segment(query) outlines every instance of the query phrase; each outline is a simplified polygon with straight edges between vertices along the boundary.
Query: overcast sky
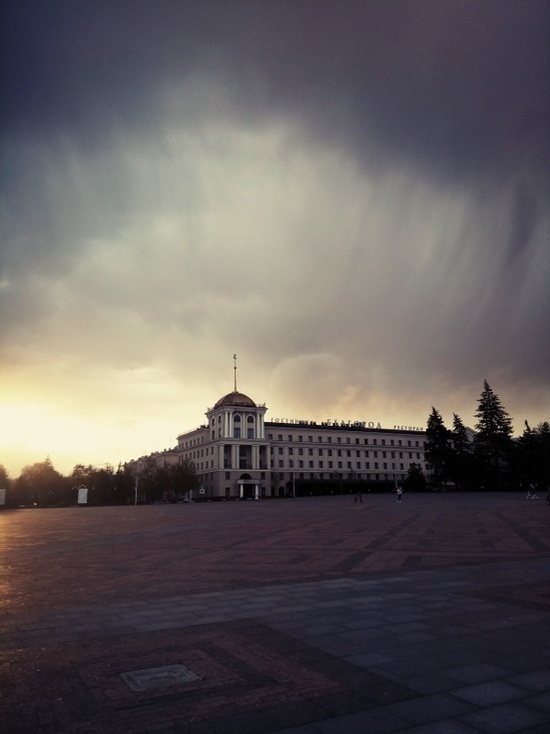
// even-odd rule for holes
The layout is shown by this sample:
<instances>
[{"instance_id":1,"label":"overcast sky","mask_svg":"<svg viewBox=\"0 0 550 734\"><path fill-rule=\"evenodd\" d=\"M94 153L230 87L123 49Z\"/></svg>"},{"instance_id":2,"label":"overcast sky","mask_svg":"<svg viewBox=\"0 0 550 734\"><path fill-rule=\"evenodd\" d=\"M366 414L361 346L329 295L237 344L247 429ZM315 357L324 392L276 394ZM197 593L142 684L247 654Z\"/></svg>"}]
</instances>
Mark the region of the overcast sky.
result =
<instances>
[{"instance_id":1,"label":"overcast sky","mask_svg":"<svg viewBox=\"0 0 550 734\"><path fill-rule=\"evenodd\" d=\"M2 9L2 220L0 262L0 460L15 478L23 466L50 457L57 470L68 474L75 463L114 464L175 445L177 434L202 424L205 410L233 388L233 353L238 354L238 389L269 408L267 418L340 419L423 426L433 404L450 427L454 411L470 426L486 378L513 419L515 433L550 417L550 147L550 2L540 0L16 0Z\"/></svg>"}]
</instances>

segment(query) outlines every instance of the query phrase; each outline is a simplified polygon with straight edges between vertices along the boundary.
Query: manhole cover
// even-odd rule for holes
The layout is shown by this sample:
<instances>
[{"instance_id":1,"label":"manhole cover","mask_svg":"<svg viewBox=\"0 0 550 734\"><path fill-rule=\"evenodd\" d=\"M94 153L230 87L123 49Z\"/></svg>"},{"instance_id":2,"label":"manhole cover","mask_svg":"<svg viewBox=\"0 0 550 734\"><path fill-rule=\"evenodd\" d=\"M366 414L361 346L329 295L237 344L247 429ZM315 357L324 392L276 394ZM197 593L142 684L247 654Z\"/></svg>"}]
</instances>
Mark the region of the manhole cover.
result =
<instances>
[{"instance_id":1,"label":"manhole cover","mask_svg":"<svg viewBox=\"0 0 550 734\"><path fill-rule=\"evenodd\" d=\"M122 673L121 676L127 685L135 692L140 692L155 688L160 688L174 685L175 684L189 683L202 679L198 675L184 665L178 664L170 665Z\"/></svg>"}]
</instances>

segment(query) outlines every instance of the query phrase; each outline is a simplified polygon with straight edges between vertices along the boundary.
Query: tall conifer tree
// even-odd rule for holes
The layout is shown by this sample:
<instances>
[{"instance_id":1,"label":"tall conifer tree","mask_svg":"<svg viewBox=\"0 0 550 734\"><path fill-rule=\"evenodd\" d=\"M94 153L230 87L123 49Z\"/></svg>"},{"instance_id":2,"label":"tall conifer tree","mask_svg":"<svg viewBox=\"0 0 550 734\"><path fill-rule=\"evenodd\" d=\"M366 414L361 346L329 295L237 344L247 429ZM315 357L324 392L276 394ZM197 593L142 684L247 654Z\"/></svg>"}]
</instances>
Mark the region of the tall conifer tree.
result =
<instances>
[{"instance_id":1,"label":"tall conifer tree","mask_svg":"<svg viewBox=\"0 0 550 734\"><path fill-rule=\"evenodd\" d=\"M445 426L442 417L436 408L432 406L432 409L427 422L425 456L426 462L431 470L432 474L432 484L437 487L446 483L449 477L449 464L451 452L450 437L450 432Z\"/></svg>"},{"instance_id":2,"label":"tall conifer tree","mask_svg":"<svg viewBox=\"0 0 550 734\"><path fill-rule=\"evenodd\" d=\"M476 432L474 439L474 447L476 455L486 472L486 477L490 482L495 482L498 489L502 488L503 475L508 466L512 445L512 425L511 420L507 412L503 407L498 396L491 388L486 379L478 403L478 408L475 414L478 420L475 426Z\"/></svg>"}]
</instances>

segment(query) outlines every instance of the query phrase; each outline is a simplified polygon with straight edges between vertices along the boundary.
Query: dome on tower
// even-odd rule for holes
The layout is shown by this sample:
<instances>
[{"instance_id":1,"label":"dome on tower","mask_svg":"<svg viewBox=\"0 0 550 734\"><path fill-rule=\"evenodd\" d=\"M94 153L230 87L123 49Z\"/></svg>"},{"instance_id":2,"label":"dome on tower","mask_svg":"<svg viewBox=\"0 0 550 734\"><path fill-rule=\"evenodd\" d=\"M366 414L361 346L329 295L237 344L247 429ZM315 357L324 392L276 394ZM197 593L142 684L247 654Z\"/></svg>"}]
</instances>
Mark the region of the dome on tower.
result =
<instances>
[{"instance_id":1,"label":"dome on tower","mask_svg":"<svg viewBox=\"0 0 550 734\"><path fill-rule=\"evenodd\" d=\"M253 400L247 396L237 391L233 391L218 400L213 409L232 406L239 407L257 407Z\"/></svg>"}]
</instances>

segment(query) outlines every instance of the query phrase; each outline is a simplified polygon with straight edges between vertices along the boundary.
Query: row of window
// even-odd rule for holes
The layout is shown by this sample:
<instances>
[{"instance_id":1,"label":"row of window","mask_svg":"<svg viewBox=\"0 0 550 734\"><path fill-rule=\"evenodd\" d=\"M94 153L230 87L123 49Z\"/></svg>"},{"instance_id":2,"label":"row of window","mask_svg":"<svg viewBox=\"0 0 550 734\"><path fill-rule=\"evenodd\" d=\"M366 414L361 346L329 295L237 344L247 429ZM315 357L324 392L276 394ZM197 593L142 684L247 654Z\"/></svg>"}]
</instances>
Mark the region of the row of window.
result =
<instances>
[{"instance_id":1,"label":"row of window","mask_svg":"<svg viewBox=\"0 0 550 734\"><path fill-rule=\"evenodd\" d=\"M316 468L322 470L325 468L332 469L336 469L340 470L345 468L351 471L360 471L363 469L369 470L372 468L376 470L379 469L397 471L397 470L404 471L405 467L403 462L400 462L398 467L395 462L392 462L390 467L387 462L383 462L381 467L378 462L374 462L371 468L371 462L355 462L355 467L351 461L347 462L345 467L343 466L344 462L340 461L336 461L336 466L334 466L334 462L330 461L326 462L319 461L316 466L312 460L307 463L307 468L312 469ZM287 466L291 469L296 467L301 469L306 467L306 462L299 460L296 464L293 460L289 460ZM285 468L285 462L281 460L277 463L279 468ZM276 466L273 460L270 465L272 469ZM427 464L424 469L428 470Z\"/></svg>"},{"instance_id":2,"label":"row of window","mask_svg":"<svg viewBox=\"0 0 550 734\"><path fill-rule=\"evenodd\" d=\"M370 445L377 446L377 445L384 446L388 445L401 447L402 446L413 447L411 446L419 447L421 441L417 440L408 439L405 445L402 439L393 439L388 439L389 444L385 438L380 439L380 445L377 438L373 438ZM317 436L317 443L333 443L333 437L329 435L327 436ZM292 434L287 434L287 442L294 442L296 436ZM304 435L297 435L297 443L304 443ZM307 435L307 443L314 443L313 436ZM278 434L276 439L279 443L283 441L283 434ZM345 437L345 444L352 444L351 437ZM342 437L338 436L336 439L336 444L342 444ZM355 445L360 445L361 439L356 437L354 441ZM364 445L369 445L369 438L365 437L363 440ZM268 434L268 439L274 441L274 434Z\"/></svg>"},{"instance_id":3,"label":"row of window","mask_svg":"<svg viewBox=\"0 0 550 734\"><path fill-rule=\"evenodd\" d=\"M415 460L420 461L422 457L421 452L405 451L382 451L374 450L372 453L372 458L376 459L380 458L385 459L408 459L410 462ZM209 455L214 455L214 447L210 447L210 451L208 448L194 451L189 454L188 458L195 461L200 458L204 458ZM333 456L333 449L319 449L317 453L318 458L324 456L324 450L328 458ZM363 453L364 458L371 459L370 450L364 450ZM305 449L298 447L297 452L297 456L303 456ZM343 450L337 449L335 453L337 457L343 457ZM345 456L350 459L352 455L351 450L345 450ZM294 456L294 450L291 448L286 451L288 456ZM361 450L355 450L355 458L361 458ZM283 448L279 447L277 451L279 456L283 456ZM294 466L294 460L289 458L288 463L290 467ZM313 449L309 448L307 456L313 456ZM273 457L276 450L272 447L270 452ZM279 460L279 467L284 464L284 460ZM298 465L303 466L303 460L299 460ZM319 459L319 466L322 467L323 461ZM328 460L329 467L332 467L332 461ZM313 462L310 460L308 465L312 466ZM368 460L365 465L369 468ZM210 465L214 466L213 459ZM348 461L348 466L352 463ZM357 466L361 463L357 461ZM341 465L342 462L337 462Z\"/></svg>"},{"instance_id":4,"label":"row of window","mask_svg":"<svg viewBox=\"0 0 550 734\"><path fill-rule=\"evenodd\" d=\"M357 461L354 466L352 461L345 462L339 461L335 462L331 461L326 461L326 467L324 461L318 461L316 465L313 461L306 462L302 460L296 462L289 460L287 464L282 460L278 460L278 468L301 469L307 468L321 471L325 469L332 470L346 470L354 472L373 469L378 470L405 471L405 465L402 461L397 464L396 462L382 462L381 467L379 462L366 462ZM196 465L197 471L202 472L209 469L214 469L214 460L201 462ZM246 461L241 461L239 467L234 467L234 470L251 470L254 468ZM272 471L276 467L275 462L272 460L270 464ZM428 464L423 467L420 463L419 466L424 470L429 471ZM227 463L224 468L230 468Z\"/></svg>"},{"instance_id":5,"label":"row of window","mask_svg":"<svg viewBox=\"0 0 550 734\"><path fill-rule=\"evenodd\" d=\"M286 481L299 480L327 480L334 479L333 475L329 473L317 472L294 472L288 473L280 472L277 477L279 483L281 484ZM353 473L348 477L360 480L374 481L385 480L385 481L402 480L406 478L406 474L386 474L382 475L379 473L359 474ZM201 480L203 484L207 482L214 482L215 474L207 472L201 475ZM225 472L225 480L230 482L231 478L230 472ZM263 471L260 476L260 481L266 481L266 475ZM345 479L346 475L341 477Z\"/></svg>"},{"instance_id":6,"label":"row of window","mask_svg":"<svg viewBox=\"0 0 550 734\"><path fill-rule=\"evenodd\" d=\"M408 439L407 440L399 439L374 438L370 439L367 437L362 440L364 445L380 446L415 447L425 447L425 442L423 441ZM180 450L189 448L205 442L206 438L204 434L197 437L181 443L178 445ZM287 442L294 442L296 438L298 443L313 443L314 439L312 435L307 435L307 441L304 441L304 435L287 434ZM245 435L240 426L235 426L233 430L233 438L239 439ZM317 436L317 442L330 444L333 443L333 437L329 435L327 436ZM246 439L255 439L254 427L246 427ZM211 430L211 439L216 441L216 431ZM351 437L345 437L345 444L350 445L352 441ZM283 434L278 434L276 440L283 443ZM335 442L337 444L343 444L342 437L338 436ZM222 438L222 429L218 427L217 438ZM356 437L353 444L358 445L361 443L361 439ZM267 438L271 441L275 440L273 434L268 434ZM247 421L249 423L253 422L252 416L248 416ZM238 417L240 422L240 416L234 416L235 421Z\"/></svg>"},{"instance_id":7,"label":"row of window","mask_svg":"<svg viewBox=\"0 0 550 734\"><path fill-rule=\"evenodd\" d=\"M398 451L400 452L383 450L383 451L373 450L372 454L374 458L378 458L380 453L382 458L403 458L407 454L409 459L415 459L415 452L411 451L406 452ZM294 456L294 449L291 447L288 448L278 447L277 451L278 455ZM352 450L348 449L335 449L335 455L339 457L344 455L348 457L352 457ZM317 451L317 456L323 456L326 450L326 456L333 457L333 449L327 449L319 448ZM359 457L363 456L368 458L372 452L364 449L362 454L360 449L355 449L354 457ZM300 446L297 450L297 455L302 456L306 450ZM314 456L314 449L310 448L307 451L307 455ZM421 459L421 453L416 451L416 458ZM275 454L275 449L271 446L271 455Z\"/></svg>"}]
</instances>

